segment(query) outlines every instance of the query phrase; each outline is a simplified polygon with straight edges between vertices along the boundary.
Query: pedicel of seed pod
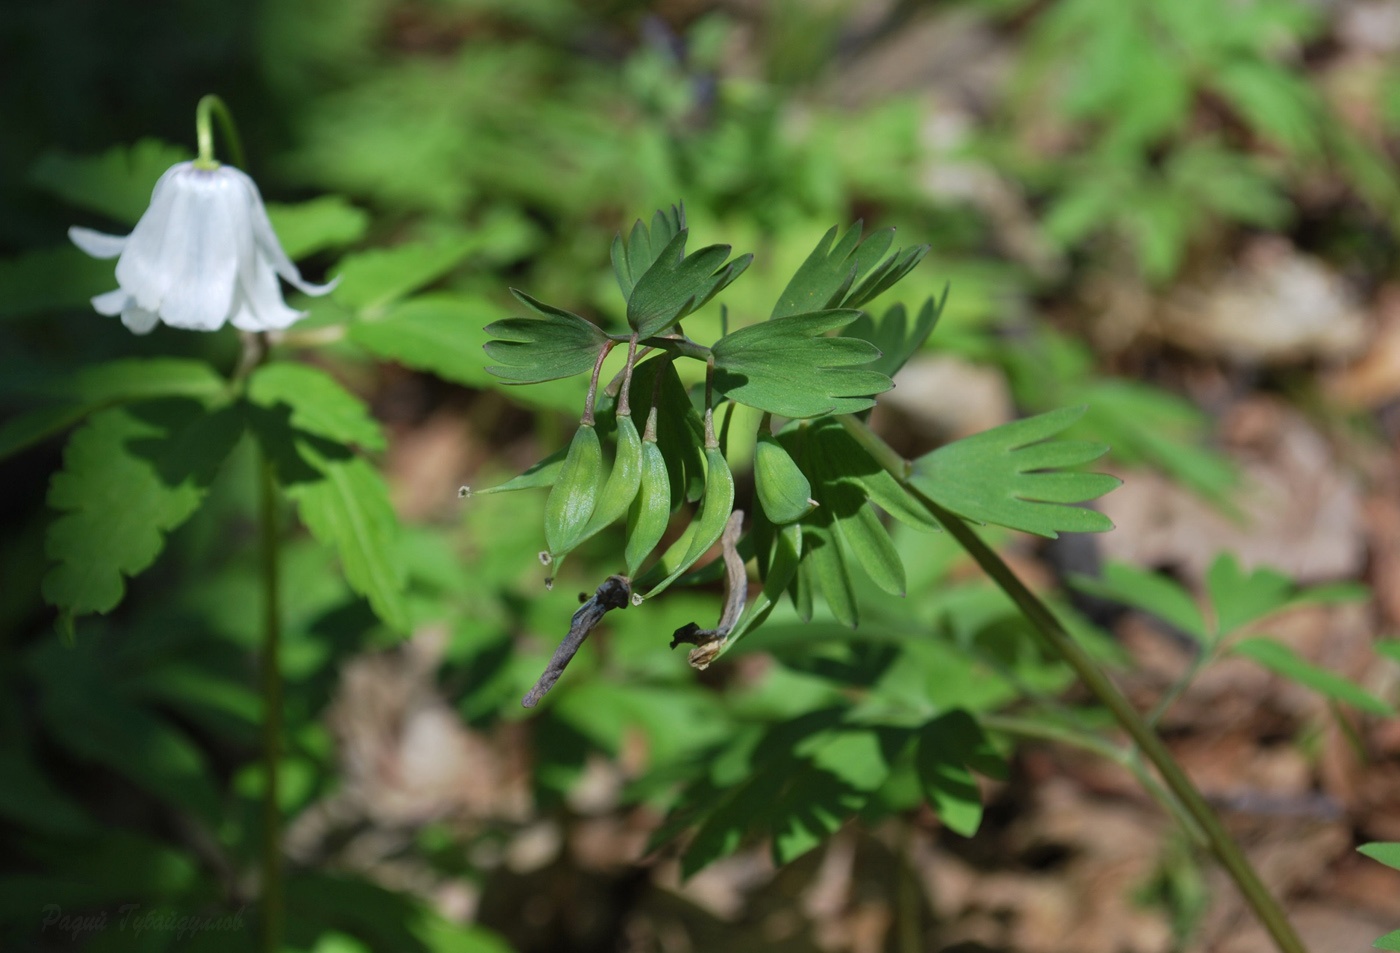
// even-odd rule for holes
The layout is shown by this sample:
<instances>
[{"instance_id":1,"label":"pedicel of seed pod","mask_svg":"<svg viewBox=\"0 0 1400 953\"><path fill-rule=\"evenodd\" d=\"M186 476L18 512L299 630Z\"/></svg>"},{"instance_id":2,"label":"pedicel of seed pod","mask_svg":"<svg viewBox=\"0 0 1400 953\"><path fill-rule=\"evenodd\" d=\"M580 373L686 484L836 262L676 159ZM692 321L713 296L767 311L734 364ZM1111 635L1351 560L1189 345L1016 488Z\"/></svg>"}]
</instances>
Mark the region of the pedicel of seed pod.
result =
<instances>
[{"instance_id":1,"label":"pedicel of seed pod","mask_svg":"<svg viewBox=\"0 0 1400 953\"><path fill-rule=\"evenodd\" d=\"M701 510L694 522L694 532L681 560L663 580L645 594L645 598L651 598L663 591L686 571L720 539L733 508L735 492L733 477L723 454L716 445L705 449L707 470L704 496L701 501Z\"/></svg>"},{"instance_id":2,"label":"pedicel of seed pod","mask_svg":"<svg viewBox=\"0 0 1400 953\"><path fill-rule=\"evenodd\" d=\"M765 514L773 524L780 526L795 522L812 510L816 503L812 498L811 484L790 455L770 433L760 433L755 446L754 470L756 494Z\"/></svg>"},{"instance_id":3,"label":"pedicel of seed pod","mask_svg":"<svg viewBox=\"0 0 1400 953\"><path fill-rule=\"evenodd\" d=\"M671 482L664 457L657 444L655 423L657 412L653 407L649 416L646 434L641 443L641 462L638 493L632 502L628 519L625 559L629 577L634 577L642 563L658 545L669 523L671 511Z\"/></svg>"},{"instance_id":4,"label":"pedicel of seed pod","mask_svg":"<svg viewBox=\"0 0 1400 953\"><path fill-rule=\"evenodd\" d=\"M583 423L576 431L559 475L546 501L544 525L548 551L556 559L573 549L580 541L596 506L601 487L602 471L602 450L596 429L592 423Z\"/></svg>"}]
</instances>

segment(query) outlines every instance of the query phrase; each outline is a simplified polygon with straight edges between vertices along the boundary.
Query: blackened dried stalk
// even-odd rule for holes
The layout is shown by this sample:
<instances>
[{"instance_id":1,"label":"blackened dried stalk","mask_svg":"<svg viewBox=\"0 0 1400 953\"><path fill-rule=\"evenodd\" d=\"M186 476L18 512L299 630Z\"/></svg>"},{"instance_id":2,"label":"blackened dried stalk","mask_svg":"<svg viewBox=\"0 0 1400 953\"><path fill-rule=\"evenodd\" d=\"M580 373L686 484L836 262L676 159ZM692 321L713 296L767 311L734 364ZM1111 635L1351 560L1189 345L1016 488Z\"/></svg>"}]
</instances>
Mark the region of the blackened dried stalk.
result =
<instances>
[{"instance_id":1,"label":"blackened dried stalk","mask_svg":"<svg viewBox=\"0 0 1400 953\"><path fill-rule=\"evenodd\" d=\"M594 627L600 623L607 611L629 606L632 592L630 579L622 574L608 577L597 589L594 595L585 601L572 617L570 631L555 651L542 675L534 686L522 699L522 707L533 708L555 684Z\"/></svg>"},{"instance_id":2,"label":"blackened dried stalk","mask_svg":"<svg viewBox=\"0 0 1400 953\"><path fill-rule=\"evenodd\" d=\"M748 581L743 559L737 549L742 530L743 512L736 509L731 515L721 538L722 555L726 571L726 602L716 629L700 629L697 623L691 622L675 631L671 644L672 649L683 643L696 645L689 653L688 661L696 669L704 670L723 647L729 633L738 621L746 604Z\"/></svg>"}]
</instances>

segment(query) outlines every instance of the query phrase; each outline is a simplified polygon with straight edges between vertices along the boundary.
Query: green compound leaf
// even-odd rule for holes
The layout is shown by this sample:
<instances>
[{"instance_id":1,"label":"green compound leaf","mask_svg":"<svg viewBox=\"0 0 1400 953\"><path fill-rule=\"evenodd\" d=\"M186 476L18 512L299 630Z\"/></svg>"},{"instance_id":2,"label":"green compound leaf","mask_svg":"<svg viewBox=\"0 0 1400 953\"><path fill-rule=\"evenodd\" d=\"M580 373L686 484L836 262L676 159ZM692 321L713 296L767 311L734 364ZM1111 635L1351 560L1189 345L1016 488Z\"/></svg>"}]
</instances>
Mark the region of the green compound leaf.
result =
<instances>
[{"instance_id":1,"label":"green compound leaf","mask_svg":"<svg viewBox=\"0 0 1400 953\"><path fill-rule=\"evenodd\" d=\"M1262 568L1247 573L1232 553L1222 553L1214 560L1207 573L1207 587L1216 615L1217 635L1222 636L1285 607L1292 599L1296 586L1288 576L1268 568Z\"/></svg>"},{"instance_id":2,"label":"green compound leaf","mask_svg":"<svg viewBox=\"0 0 1400 953\"><path fill-rule=\"evenodd\" d=\"M1066 408L1004 425L946 445L915 460L910 484L935 502L964 518L1003 526L1055 539L1059 532L1101 532L1113 528L1107 517L1094 510L1065 505L1095 499L1120 485L1118 478L1100 473L1056 472L1060 468L1092 462L1108 451L1105 445L1087 442L1049 439L1075 422L1085 411L1081 408Z\"/></svg>"},{"instance_id":3,"label":"green compound leaf","mask_svg":"<svg viewBox=\"0 0 1400 953\"><path fill-rule=\"evenodd\" d=\"M489 372L506 381L517 384L536 383L564 378L591 371L601 351L609 342L609 338L600 328L579 316L539 302L520 291L512 289L512 294L538 317L514 317L492 323L485 330L496 338L485 345L486 354L501 364L487 367Z\"/></svg>"},{"instance_id":4,"label":"green compound leaf","mask_svg":"<svg viewBox=\"0 0 1400 953\"><path fill-rule=\"evenodd\" d=\"M637 282L643 277L674 237L686 228L683 202L679 207L673 205L669 211L659 210L654 213L650 231L642 220L637 220L625 241L620 233L616 235L611 248L611 258L617 282L625 299L630 299Z\"/></svg>"},{"instance_id":5,"label":"green compound leaf","mask_svg":"<svg viewBox=\"0 0 1400 953\"><path fill-rule=\"evenodd\" d=\"M880 230L860 241L861 222L857 221L837 242L836 237L839 229L835 226L826 233L781 294L770 317L775 318L845 307L855 308L877 296L907 274L929 250L927 245L893 253L886 261L880 261L893 242L894 228ZM862 283L852 291L857 280Z\"/></svg>"},{"instance_id":6,"label":"green compound leaf","mask_svg":"<svg viewBox=\"0 0 1400 953\"><path fill-rule=\"evenodd\" d=\"M296 429L343 444L355 445L372 450L384 450L385 441L379 424L370 416L364 403L346 390L329 374L311 366L285 361L263 365L254 372L248 383L248 397L253 403L270 408L284 403L291 409L290 424Z\"/></svg>"},{"instance_id":7,"label":"green compound leaf","mask_svg":"<svg viewBox=\"0 0 1400 953\"><path fill-rule=\"evenodd\" d=\"M628 298L627 321L642 339L659 334L706 303L747 269L754 256L746 255L726 264L731 248L727 245L710 245L687 256L683 253L688 233L684 228L672 237L645 273L637 281Z\"/></svg>"},{"instance_id":8,"label":"green compound leaf","mask_svg":"<svg viewBox=\"0 0 1400 953\"><path fill-rule=\"evenodd\" d=\"M410 621L405 591L407 574L399 555L399 526L389 498L387 485L374 467L358 456L331 455L314 441L296 437L296 451L315 476L286 484L286 494L296 502L300 518L315 539L335 550L350 587L369 602L376 615L393 631L407 633ZM269 457L277 458L286 448L267 448L268 431L257 432Z\"/></svg>"},{"instance_id":9,"label":"green compound leaf","mask_svg":"<svg viewBox=\"0 0 1400 953\"><path fill-rule=\"evenodd\" d=\"M973 837L980 825L982 810L979 788L970 768L994 778L1006 777L1005 762L988 740L975 720L966 711L954 710L929 722L919 731L916 763L919 777L930 803L948 828L965 837Z\"/></svg>"},{"instance_id":10,"label":"green compound leaf","mask_svg":"<svg viewBox=\"0 0 1400 953\"><path fill-rule=\"evenodd\" d=\"M0 425L0 460L77 423L92 413L109 405L161 397L187 397L210 400L224 394L228 383L208 365L199 361L171 358L117 360L85 368L51 386L46 395L63 402L21 414Z\"/></svg>"},{"instance_id":11,"label":"green compound leaf","mask_svg":"<svg viewBox=\"0 0 1400 953\"><path fill-rule=\"evenodd\" d=\"M152 192L157 181L172 165L191 158L186 150L148 137L130 146L116 146L99 155L79 157L49 151L31 169L30 181L75 206L106 215L117 221L134 225L149 206Z\"/></svg>"},{"instance_id":12,"label":"green compound leaf","mask_svg":"<svg viewBox=\"0 0 1400 953\"><path fill-rule=\"evenodd\" d=\"M1265 637L1244 639L1231 647L1230 652L1250 659L1275 673L1332 699L1343 702L1368 713L1384 716L1394 714L1392 706L1372 695L1353 682L1335 673L1308 663L1281 642Z\"/></svg>"},{"instance_id":13,"label":"green compound leaf","mask_svg":"<svg viewBox=\"0 0 1400 953\"><path fill-rule=\"evenodd\" d=\"M44 599L70 615L111 611L124 595L124 577L132 577L151 566L163 547L166 534L183 523L198 507L217 471L244 428L239 414L229 407L210 413L193 401L169 400L101 411L71 437L64 456L64 469L52 477L47 502L60 514L47 531L46 552L57 564L43 577Z\"/></svg>"},{"instance_id":14,"label":"green compound leaf","mask_svg":"<svg viewBox=\"0 0 1400 953\"><path fill-rule=\"evenodd\" d=\"M905 308L902 304L893 305L877 323L868 313L862 312L859 317L842 331L842 336L867 340L880 351L880 356L869 367L892 378L924 344L934 329L946 303L948 292L947 287L937 303L931 298L927 299L914 322L910 325Z\"/></svg>"},{"instance_id":15,"label":"green compound leaf","mask_svg":"<svg viewBox=\"0 0 1400 953\"><path fill-rule=\"evenodd\" d=\"M827 332L845 327L857 319L861 313L850 309L783 316L741 329L721 338L712 348L715 364L714 387L730 399L768 412L794 418L814 417L829 413L856 413L874 406L874 396L894 386L889 376L869 367L881 354L870 342L855 338L822 336Z\"/></svg>"}]
</instances>

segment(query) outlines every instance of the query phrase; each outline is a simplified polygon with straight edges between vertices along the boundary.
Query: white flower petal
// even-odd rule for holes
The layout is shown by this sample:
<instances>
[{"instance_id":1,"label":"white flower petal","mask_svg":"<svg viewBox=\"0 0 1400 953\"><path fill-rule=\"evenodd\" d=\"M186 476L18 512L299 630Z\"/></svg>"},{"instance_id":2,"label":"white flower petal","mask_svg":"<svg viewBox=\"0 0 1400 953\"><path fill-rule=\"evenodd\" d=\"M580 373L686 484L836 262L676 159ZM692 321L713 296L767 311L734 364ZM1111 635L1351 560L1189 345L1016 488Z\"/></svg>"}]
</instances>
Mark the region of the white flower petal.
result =
<instances>
[{"instance_id":1,"label":"white flower petal","mask_svg":"<svg viewBox=\"0 0 1400 953\"><path fill-rule=\"evenodd\" d=\"M122 311L121 316L122 323L135 334L143 335L152 331L158 322L158 316L154 313L141 308L135 304Z\"/></svg>"},{"instance_id":2,"label":"white flower petal","mask_svg":"<svg viewBox=\"0 0 1400 953\"><path fill-rule=\"evenodd\" d=\"M238 234L229 199L237 198L230 187L231 183L216 171L204 174L188 184L193 195L198 196L180 254L172 259L170 266L175 273L159 307L159 318L172 327L209 331L216 330L224 324L231 310L237 267Z\"/></svg>"},{"instance_id":3,"label":"white flower petal","mask_svg":"<svg viewBox=\"0 0 1400 953\"><path fill-rule=\"evenodd\" d=\"M231 323L241 330L260 331L285 329L306 314L286 306L271 263L259 255L255 256L251 271L253 280L245 281L241 275L234 298L234 305Z\"/></svg>"},{"instance_id":4,"label":"white flower petal","mask_svg":"<svg viewBox=\"0 0 1400 953\"><path fill-rule=\"evenodd\" d=\"M112 291L93 297L91 302L95 310L100 314L110 317L120 315L127 307L132 297L123 289L119 288Z\"/></svg>"},{"instance_id":5,"label":"white flower petal","mask_svg":"<svg viewBox=\"0 0 1400 953\"><path fill-rule=\"evenodd\" d=\"M90 229L75 226L68 229L68 237L82 251L95 258L106 259L117 257L121 254L128 241L128 236L113 236Z\"/></svg>"},{"instance_id":6,"label":"white flower petal","mask_svg":"<svg viewBox=\"0 0 1400 953\"><path fill-rule=\"evenodd\" d=\"M251 179L240 173L241 179L248 193L249 209L253 233L259 250L271 264L277 274L306 294L317 296L329 293L339 282L339 276L327 283L319 285L304 280L295 264L286 255L273 229L258 189Z\"/></svg>"},{"instance_id":7,"label":"white flower petal","mask_svg":"<svg viewBox=\"0 0 1400 953\"><path fill-rule=\"evenodd\" d=\"M185 162L175 165L160 178L153 192L151 205L137 224L118 263L116 274L119 284L132 295L143 309L158 313L160 303L174 276L174 258L181 253L197 211L197 198L188 185L188 176L193 172L192 163Z\"/></svg>"}]
</instances>

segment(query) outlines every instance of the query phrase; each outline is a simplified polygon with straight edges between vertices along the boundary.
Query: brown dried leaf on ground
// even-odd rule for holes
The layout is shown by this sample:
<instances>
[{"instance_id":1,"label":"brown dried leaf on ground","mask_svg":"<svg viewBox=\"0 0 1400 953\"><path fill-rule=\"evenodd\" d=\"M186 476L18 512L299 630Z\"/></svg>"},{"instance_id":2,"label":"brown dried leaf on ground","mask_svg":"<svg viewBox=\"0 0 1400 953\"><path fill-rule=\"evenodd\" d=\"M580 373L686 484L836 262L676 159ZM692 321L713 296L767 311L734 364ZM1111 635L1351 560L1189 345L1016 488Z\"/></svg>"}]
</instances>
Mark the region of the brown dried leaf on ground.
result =
<instances>
[{"instance_id":1,"label":"brown dried leaf on ground","mask_svg":"<svg viewBox=\"0 0 1400 953\"><path fill-rule=\"evenodd\" d=\"M1391 284L1384 287L1379 294L1376 308L1377 326L1370 344L1354 363L1330 373L1323 381L1325 389L1335 400L1352 409L1375 409L1400 397L1400 285Z\"/></svg>"},{"instance_id":2,"label":"brown dried leaf on ground","mask_svg":"<svg viewBox=\"0 0 1400 953\"><path fill-rule=\"evenodd\" d=\"M1231 410L1222 426L1244 479L1235 500L1245 519L1239 523L1166 478L1150 472L1120 473L1125 484L1099 502L1118 530L1101 537L1104 555L1140 566L1175 566L1190 580L1199 582L1219 552L1234 552L1247 567L1272 566L1305 583L1358 577L1365 565L1365 535L1361 496L1356 479L1343 469L1325 438L1297 412L1271 398L1250 398Z\"/></svg>"},{"instance_id":3,"label":"brown dried leaf on ground","mask_svg":"<svg viewBox=\"0 0 1400 953\"><path fill-rule=\"evenodd\" d=\"M1367 314L1350 285L1333 269L1318 259L1299 252L1284 238L1270 236L1253 240L1240 254L1239 266L1198 282L1182 282L1171 291L1157 314L1157 331L1165 340L1188 351L1247 364L1286 364L1310 359L1339 360L1354 357L1365 347L1368 336Z\"/></svg>"}]
</instances>

